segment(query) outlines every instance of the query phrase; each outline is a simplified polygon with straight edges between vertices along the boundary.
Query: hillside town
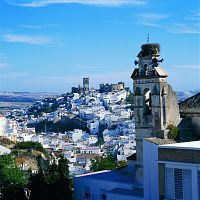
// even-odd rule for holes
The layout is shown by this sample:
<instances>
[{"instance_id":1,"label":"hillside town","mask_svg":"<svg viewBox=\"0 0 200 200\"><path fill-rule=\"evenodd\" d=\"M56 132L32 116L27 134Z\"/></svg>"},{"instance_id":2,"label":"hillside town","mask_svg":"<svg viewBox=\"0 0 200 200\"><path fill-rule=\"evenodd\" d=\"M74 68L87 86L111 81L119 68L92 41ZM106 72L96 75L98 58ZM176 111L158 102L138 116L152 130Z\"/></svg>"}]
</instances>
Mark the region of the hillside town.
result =
<instances>
[{"instance_id":1,"label":"hillside town","mask_svg":"<svg viewBox=\"0 0 200 200\"><path fill-rule=\"evenodd\" d=\"M71 92L53 97L46 98L42 101L38 101L32 105L25 108L15 109L0 116L0 137L8 138L12 143L21 142L38 142L42 144L43 148L47 150L52 157L48 158L49 164L53 159L58 160L62 153L69 162L69 171L72 176L83 174L90 172L91 162L95 158L105 156L108 152L115 156L118 161L127 161L128 157L135 153L136 149L135 136L135 125L133 115L132 94L129 89L125 87L123 81L116 84L101 84L99 90L89 89L89 78L83 78L83 86L73 87ZM24 159L23 168L25 170L31 168L34 172L38 170L37 164L32 165L29 159Z\"/></svg>"},{"instance_id":2,"label":"hillside town","mask_svg":"<svg viewBox=\"0 0 200 200\"><path fill-rule=\"evenodd\" d=\"M199 135L200 125L199 121L200 107L200 92L179 103L176 93L167 82L168 73L160 66L164 59L160 59L160 45L156 43L148 44L143 44L135 62L136 66L131 76L133 80L133 93L121 81L116 84L100 84L99 89L90 88L89 78L83 78L83 86L73 87L71 92L44 99L24 108L13 110L0 115L0 155L14 155L17 168L26 173L30 173L33 180L31 187L25 189L26 199L31 198L31 192L44 190L39 186L34 186L34 180L43 185L46 180L46 190L50 192L52 183L54 189L52 195L61 194L58 187L64 187L61 199L70 199L81 200L85 199L100 200L116 200L120 199L127 200L188 199L195 200L199 198L199 156L200 150ZM69 179L73 180L73 186L70 186ZM51 196L51 200L57 198ZM35 199L39 198L37 193ZM64 183L62 176L65 176ZM105 165L109 161L108 167Z\"/></svg>"}]
</instances>

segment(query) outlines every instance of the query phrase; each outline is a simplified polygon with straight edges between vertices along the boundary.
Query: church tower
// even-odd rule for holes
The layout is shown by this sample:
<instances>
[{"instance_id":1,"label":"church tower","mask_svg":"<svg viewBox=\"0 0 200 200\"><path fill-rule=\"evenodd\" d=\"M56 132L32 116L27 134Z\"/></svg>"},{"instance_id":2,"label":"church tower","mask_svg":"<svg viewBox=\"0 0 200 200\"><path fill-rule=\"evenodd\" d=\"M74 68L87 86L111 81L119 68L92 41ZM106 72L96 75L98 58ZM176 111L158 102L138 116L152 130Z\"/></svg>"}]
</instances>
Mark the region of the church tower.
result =
<instances>
[{"instance_id":1,"label":"church tower","mask_svg":"<svg viewBox=\"0 0 200 200\"><path fill-rule=\"evenodd\" d=\"M139 182L142 182L143 174L143 139L151 137L166 138L166 129L169 124L179 125L178 124L180 120L179 114L178 103L175 92L171 90L171 86L167 84L167 79L168 75L165 70L161 68L160 63L162 63L164 59L159 59L160 55L160 45L156 43L149 43L141 45L141 50L138 55L138 61L135 61L135 65L137 65L132 74L134 94L134 110L135 122L136 144L137 163L136 178Z\"/></svg>"}]
</instances>

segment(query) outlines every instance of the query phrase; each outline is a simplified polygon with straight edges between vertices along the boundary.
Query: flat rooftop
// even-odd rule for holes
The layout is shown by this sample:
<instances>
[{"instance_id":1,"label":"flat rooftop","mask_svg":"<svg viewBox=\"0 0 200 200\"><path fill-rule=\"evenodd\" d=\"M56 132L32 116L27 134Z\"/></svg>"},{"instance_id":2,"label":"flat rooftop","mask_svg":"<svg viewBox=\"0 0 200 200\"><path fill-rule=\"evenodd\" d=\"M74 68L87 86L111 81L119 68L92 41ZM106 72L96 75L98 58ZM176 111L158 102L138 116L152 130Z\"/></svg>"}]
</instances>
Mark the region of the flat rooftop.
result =
<instances>
[{"instance_id":1,"label":"flat rooftop","mask_svg":"<svg viewBox=\"0 0 200 200\"><path fill-rule=\"evenodd\" d=\"M79 175L78 175L74 177L81 178L96 179L101 180L117 182L130 183L134 183L134 176L133 174L129 174L122 172L119 170L105 170L103 171L102 171L91 173Z\"/></svg>"},{"instance_id":2,"label":"flat rooftop","mask_svg":"<svg viewBox=\"0 0 200 200\"><path fill-rule=\"evenodd\" d=\"M176 143L176 141L169 139L164 139L153 137L151 138L145 138L144 140L148 141L149 142L153 143L157 145L161 145L172 144Z\"/></svg>"},{"instance_id":3,"label":"flat rooftop","mask_svg":"<svg viewBox=\"0 0 200 200\"><path fill-rule=\"evenodd\" d=\"M118 188L116 188L107 192L108 193L120 195L127 196L131 196L134 200L134 197L141 197L143 200L143 190L141 189L129 190Z\"/></svg>"},{"instance_id":4,"label":"flat rooftop","mask_svg":"<svg viewBox=\"0 0 200 200\"><path fill-rule=\"evenodd\" d=\"M192 141L190 142L185 142L179 143L169 144L159 145L159 148L169 148L184 149L199 150L200 150L200 141Z\"/></svg>"}]
</instances>

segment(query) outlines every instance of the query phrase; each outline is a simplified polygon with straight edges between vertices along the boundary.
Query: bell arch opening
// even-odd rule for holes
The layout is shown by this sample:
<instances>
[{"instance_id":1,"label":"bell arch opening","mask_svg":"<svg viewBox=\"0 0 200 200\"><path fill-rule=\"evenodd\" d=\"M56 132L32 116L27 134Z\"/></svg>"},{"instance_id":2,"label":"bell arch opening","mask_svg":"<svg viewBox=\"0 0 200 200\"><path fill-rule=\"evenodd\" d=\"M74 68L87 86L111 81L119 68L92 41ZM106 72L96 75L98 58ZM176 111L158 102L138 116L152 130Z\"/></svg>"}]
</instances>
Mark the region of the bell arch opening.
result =
<instances>
[{"instance_id":1,"label":"bell arch opening","mask_svg":"<svg viewBox=\"0 0 200 200\"><path fill-rule=\"evenodd\" d=\"M143 97L143 103L144 101L143 106L143 114L146 115L151 115L152 111L151 98L151 90L147 88L145 90L144 88Z\"/></svg>"}]
</instances>

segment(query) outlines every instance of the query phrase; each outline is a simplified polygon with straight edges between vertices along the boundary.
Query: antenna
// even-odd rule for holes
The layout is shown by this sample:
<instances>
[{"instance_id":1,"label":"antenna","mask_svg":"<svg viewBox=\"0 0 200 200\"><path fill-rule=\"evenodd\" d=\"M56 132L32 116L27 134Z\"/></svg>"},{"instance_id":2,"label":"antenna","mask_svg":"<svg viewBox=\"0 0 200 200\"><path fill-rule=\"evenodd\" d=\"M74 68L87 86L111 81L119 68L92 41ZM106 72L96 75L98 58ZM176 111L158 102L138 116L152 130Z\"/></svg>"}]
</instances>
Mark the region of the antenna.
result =
<instances>
[{"instance_id":1,"label":"antenna","mask_svg":"<svg viewBox=\"0 0 200 200\"><path fill-rule=\"evenodd\" d=\"M149 43L149 35L148 33L147 39L147 43Z\"/></svg>"}]
</instances>

